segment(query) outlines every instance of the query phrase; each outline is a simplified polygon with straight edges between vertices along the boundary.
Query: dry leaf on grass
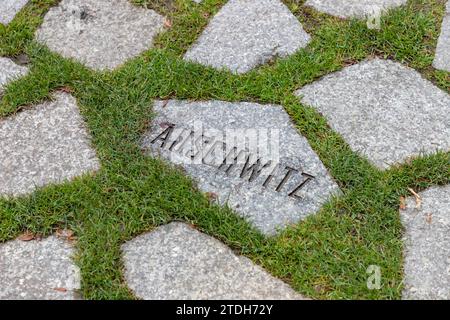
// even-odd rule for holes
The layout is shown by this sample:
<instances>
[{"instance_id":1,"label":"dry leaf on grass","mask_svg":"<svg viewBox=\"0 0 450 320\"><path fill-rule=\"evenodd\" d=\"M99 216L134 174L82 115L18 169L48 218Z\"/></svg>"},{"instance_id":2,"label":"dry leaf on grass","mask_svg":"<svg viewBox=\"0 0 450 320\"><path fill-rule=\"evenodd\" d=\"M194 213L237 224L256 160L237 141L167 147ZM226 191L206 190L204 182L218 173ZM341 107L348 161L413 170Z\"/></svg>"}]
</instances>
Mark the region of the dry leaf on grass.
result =
<instances>
[{"instance_id":1,"label":"dry leaf on grass","mask_svg":"<svg viewBox=\"0 0 450 320\"><path fill-rule=\"evenodd\" d=\"M68 229L57 229L56 231L56 235L58 238L62 238L67 240L72 241L76 240L76 238L73 231Z\"/></svg>"},{"instance_id":2,"label":"dry leaf on grass","mask_svg":"<svg viewBox=\"0 0 450 320\"><path fill-rule=\"evenodd\" d=\"M169 19L165 19L164 24L164 25L166 28L170 28L172 27L172 23Z\"/></svg>"},{"instance_id":3,"label":"dry leaf on grass","mask_svg":"<svg viewBox=\"0 0 450 320\"><path fill-rule=\"evenodd\" d=\"M216 201L218 199L218 195L216 193L210 192L206 192L205 194L209 201Z\"/></svg>"},{"instance_id":4,"label":"dry leaf on grass","mask_svg":"<svg viewBox=\"0 0 450 320\"><path fill-rule=\"evenodd\" d=\"M406 208L406 200L404 196L401 196L400 199L400 208L401 210L405 210Z\"/></svg>"},{"instance_id":5,"label":"dry leaf on grass","mask_svg":"<svg viewBox=\"0 0 450 320\"><path fill-rule=\"evenodd\" d=\"M69 87L65 86L58 89L61 91L67 93L73 93L73 90Z\"/></svg>"},{"instance_id":6,"label":"dry leaf on grass","mask_svg":"<svg viewBox=\"0 0 450 320\"><path fill-rule=\"evenodd\" d=\"M409 188L407 189L414 195L416 204L416 209L420 209L422 201L422 200L419 194L416 193L413 189Z\"/></svg>"},{"instance_id":7,"label":"dry leaf on grass","mask_svg":"<svg viewBox=\"0 0 450 320\"><path fill-rule=\"evenodd\" d=\"M26 232L20 235L17 239L21 241L30 241L34 239L35 239L35 235L32 233L28 231L26 231Z\"/></svg>"}]
</instances>

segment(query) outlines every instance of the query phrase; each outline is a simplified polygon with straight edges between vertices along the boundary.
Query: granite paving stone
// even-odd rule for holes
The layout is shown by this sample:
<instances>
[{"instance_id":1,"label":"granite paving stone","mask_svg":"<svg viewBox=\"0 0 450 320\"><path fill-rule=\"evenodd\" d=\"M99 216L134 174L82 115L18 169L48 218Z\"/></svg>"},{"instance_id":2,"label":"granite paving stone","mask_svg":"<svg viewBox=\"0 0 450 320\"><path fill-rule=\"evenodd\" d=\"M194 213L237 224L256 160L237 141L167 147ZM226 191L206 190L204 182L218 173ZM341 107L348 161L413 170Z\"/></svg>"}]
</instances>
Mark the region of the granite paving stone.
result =
<instances>
[{"instance_id":1,"label":"granite paving stone","mask_svg":"<svg viewBox=\"0 0 450 320\"><path fill-rule=\"evenodd\" d=\"M0 121L0 196L15 196L27 194L42 186L55 183L59 183L83 174L91 172L99 169L99 161L96 157L96 153L91 146L89 136L77 107L75 98L65 92L58 92L53 95L54 99L20 112L16 115Z\"/></svg>"},{"instance_id":2,"label":"granite paving stone","mask_svg":"<svg viewBox=\"0 0 450 320\"><path fill-rule=\"evenodd\" d=\"M21 77L25 76L28 72L28 68L23 66L20 66L16 64L11 60L7 58L1 57L0 58L0 94L1 96L4 86L5 86L10 82L16 80Z\"/></svg>"},{"instance_id":3,"label":"granite paving stone","mask_svg":"<svg viewBox=\"0 0 450 320\"><path fill-rule=\"evenodd\" d=\"M434 153L438 150L448 151L450 147L450 98L449 94L438 88L415 71L396 62L376 58L345 68L341 71L328 75L321 79L300 89L296 93L304 104L312 106L325 116L333 129L342 135L353 150L367 156L372 163L381 169L388 169L391 165L405 162L409 158L421 155Z\"/></svg>"},{"instance_id":4,"label":"granite paving stone","mask_svg":"<svg viewBox=\"0 0 450 320\"><path fill-rule=\"evenodd\" d=\"M306 6L310 6L319 11L325 13L343 18L364 18L373 14L373 13L386 11L389 9L397 7L406 4L408 0L307 0L305 3Z\"/></svg>"},{"instance_id":5,"label":"granite paving stone","mask_svg":"<svg viewBox=\"0 0 450 320\"><path fill-rule=\"evenodd\" d=\"M294 53L299 49L305 47L311 38L303 29L301 24L285 5L278 0L230 0L223 7L206 28L193 47L189 49L184 58L186 60L221 69L225 68L235 73L244 73L277 57L285 57Z\"/></svg>"},{"instance_id":6,"label":"granite paving stone","mask_svg":"<svg viewBox=\"0 0 450 320\"><path fill-rule=\"evenodd\" d=\"M1 0L0 3L0 24L8 25L14 18L19 11L28 3L28 0Z\"/></svg>"},{"instance_id":7,"label":"granite paving stone","mask_svg":"<svg viewBox=\"0 0 450 320\"><path fill-rule=\"evenodd\" d=\"M213 196L218 203L228 205L262 232L268 235L276 233L277 229L295 223L318 211L322 205L334 194L339 194L339 189L318 157L312 149L306 139L297 132L289 117L281 106L250 103L232 103L220 101L196 102L170 100L165 102L159 101L155 103L154 110L157 114L150 129L143 138L143 146L151 156L160 157L183 167L185 171L197 181L200 190ZM169 138L167 130L173 130ZM195 155L192 159L192 149Z\"/></svg>"},{"instance_id":8,"label":"granite paving stone","mask_svg":"<svg viewBox=\"0 0 450 320\"><path fill-rule=\"evenodd\" d=\"M404 268L404 284L403 299L439 299L450 300L450 185L434 187L419 193L420 198L418 202L415 197L406 198L406 208L400 211L401 219L405 229Z\"/></svg>"},{"instance_id":9,"label":"granite paving stone","mask_svg":"<svg viewBox=\"0 0 450 320\"><path fill-rule=\"evenodd\" d=\"M15 240L0 244L0 299L3 300L64 300L79 299L80 279L80 272L77 266L73 262L71 258L74 253L73 245L66 241L53 236L44 239L28 241Z\"/></svg>"},{"instance_id":10,"label":"granite paving stone","mask_svg":"<svg viewBox=\"0 0 450 320\"><path fill-rule=\"evenodd\" d=\"M153 46L154 37L163 30L164 18L153 10L138 7L125 0L62 0L58 6L51 8L45 17L42 25L38 30L36 36L37 40L45 44L52 50L67 58L73 58L96 70L107 70L116 68L127 60L136 56Z\"/></svg>"},{"instance_id":11,"label":"granite paving stone","mask_svg":"<svg viewBox=\"0 0 450 320\"><path fill-rule=\"evenodd\" d=\"M230 299L234 300L265 299L269 300L284 299L305 299L287 285L269 274L246 257L236 255L232 250L217 240L196 230L192 226L178 222L173 222L167 225L159 227L151 232L141 235L122 245L123 257L125 268L125 278L130 289L140 298L148 300L185 299L201 300Z\"/></svg>"},{"instance_id":12,"label":"granite paving stone","mask_svg":"<svg viewBox=\"0 0 450 320\"><path fill-rule=\"evenodd\" d=\"M437 46L436 51L435 60L434 58L433 66L438 69L450 72L450 1L448 1L446 7L446 13L443 20L441 28L441 33L439 37Z\"/></svg>"}]
</instances>

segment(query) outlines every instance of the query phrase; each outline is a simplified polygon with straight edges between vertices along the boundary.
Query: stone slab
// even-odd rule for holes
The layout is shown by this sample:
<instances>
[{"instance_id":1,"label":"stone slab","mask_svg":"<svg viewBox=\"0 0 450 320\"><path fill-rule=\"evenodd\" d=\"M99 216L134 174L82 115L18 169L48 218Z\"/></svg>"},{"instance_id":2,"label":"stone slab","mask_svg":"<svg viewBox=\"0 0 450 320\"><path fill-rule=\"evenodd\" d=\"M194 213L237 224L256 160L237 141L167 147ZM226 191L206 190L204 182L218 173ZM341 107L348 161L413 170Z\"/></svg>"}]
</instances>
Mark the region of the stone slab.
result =
<instances>
[{"instance_id":1,"label":"stone slab","mask_svg":"<svg viewBox=\"0 0 450 320\"><path fill-rule=\"evenodd\" d=\"M155 102L154 111L158 114L150 129L144 136L143 145L148 153L156 157L161 157L181 167L197 181L200 190L208 193L221 204L226 204L264 233L270 235L274 234L277 229L296 223L319 210L322 204L340 191L326 169L305 138L299 134L291 122L289 117L281 106L250 103L232 103L220 101L199 102L173 101ZM195 158L191 159L191 150L194 150ZM173 129L168 138L167 133ZM180 142L172 147L175 141ZM162 138L167 138L165 144Z\"/></svg>"},{"instance_id":2,"label":"stone slab","mask_svg":"<svg viewBox=\"0 0 450 320\"><path fill-rule=\"evenodd\" d=\"M189 49L184 58L186 60L221 69L225 68L235 73L245 73L259 65L261 65L278 56L285 57L306 46L311 38L303 29L301 24L285 5L278 0L229 0L210 23L195 44Z\"/></svg>"},{"instance_id":3,"label":"stone slab","mask_svg":"<svg viewBox=\"0 0 450 320\"><path fill-rule=\"evenodd\" d=\"M450 72L450 1L448 1L446 7L446 13L443 20L441 28L441 32L436 49L436 53L433 65L436 69L438 69Z\"/></svg>"},{"instance_id":4,"label":"stone slab","mask_svg":"<svg viewBox=\"0 0 450 320\"><path fill-rule=\"evenodd\" d=\"M60 92L54 94L54 100L30 108L14 116L0 121L0 196L16 196L29 193L42 186L55 183L59 183L80 175L99 169L99 162L94 151L90 145L89 137L78 109L75 98L66 93Z\"/></svg>"},{"instance_id":5,"label":"stone slab","mask_svg":"<svg viewBox=\"0 0 450 320\"><path fill-rule=\"evenodd\" d=\"M445 186L433 187L419 194L422 202L419 208L414 197L406 198L406 210L400 210L401 219L405 229L404 268L404 282L405 286L403 294L404 299L428 299L432 300L441 299L450 300L450 185Z\"/></svg>"},{"instance_id":6,"label":"stone slab","mask_svg":"<svg viewBox=\"0 0 450 320\"><path fill-rule=\"evenodd\" d=\"M385 11L389 9L397 7L407 3L407 0L307 0L305 4L306 6L310 6L319 11L335 16L343 18L364 18L372 15L373 13Z\"/></svg>"},{"instance_id":7,"label":"stone slab","mask_svg":"<svg viewBox=\"0 0 450 320\"><path fill-rule=\"evenodd\" d=\"M206 235L183 223L175 222L160 227L149 233L137 237L122 246L123 256L125 267L125 278L129 287L140 298L148 300L186 299L199 300L229 300L250 300L302 299L303 297L290 288L287 284L273 277L246 257L238 256L230 249L216 239Z\"/></svg>"},{"instance_id":8,"label":"stone slab","mask_svg":"<svg viewBox=\"0 0 450 320\"><path fill-rule=\"evenodd\" d=\"M27 4L28 0L1 0L0 3L0 24L8 25L14 18L19 11Z\"/></svg>"},{"instance_id":9,"label":"stone slab","mask_svg":"<svg viewBox=\"0 0 450 320\"><path fill-rule=\"evenodd\" d=\"M328 75L321 79L300 89L296 93L301 99L304 104L314 107L327 118L328 122L333 129L342 135L353 150L367 156L370 161L382 170L394 164L401 163L411 157L432 153L438 150L448 151L450 147L450 96L425 79L417 72L398 63L387 60L373 59L345 68L341 71Z\"/></svg>"},{"instance_id":10,"label":"stone slab","mask_svg":"<svg viewBox=\"0 0 450 320\"><path fill-rule=\"evenodd\" d=\"M164 18L152 10L141 8L133 5L126 0L86 0L82 1L72 0L62 0L58 6L51 8L45 17L43 23L36 33L36 39L40 42L45 44L52 50L67 58L73 58L96 70L106 70L115 68L153 46L153 38L163 29Z\"/></svg>"},{"instance_id":11,"label":"stone slab","mask_svg":"<svg viewBox=\"0 0 450 320\"><path fill-rule=\"evenodd\" d=\"M73 262L71 258L74 253L74 250L70 243L52 236L42 240L34 240L26 242L18 240L10 241L0 245L0 300L70 300L79 298L80 280L80 272L77 266Z\"/></svg>"},{"instance_id":12,"label":"stone slab","mask_svg":"<svg viewBox=\"0 0 450 320\"><path fill-rule=\"evenodd\" d=\"M0 58L0 94L1 96L3 90L2 89L10 82L16 80L21 77L25 76L28 72L28 68L16 64L11 60L7 58L1 57Z\"/></svg>"}]
</instances>

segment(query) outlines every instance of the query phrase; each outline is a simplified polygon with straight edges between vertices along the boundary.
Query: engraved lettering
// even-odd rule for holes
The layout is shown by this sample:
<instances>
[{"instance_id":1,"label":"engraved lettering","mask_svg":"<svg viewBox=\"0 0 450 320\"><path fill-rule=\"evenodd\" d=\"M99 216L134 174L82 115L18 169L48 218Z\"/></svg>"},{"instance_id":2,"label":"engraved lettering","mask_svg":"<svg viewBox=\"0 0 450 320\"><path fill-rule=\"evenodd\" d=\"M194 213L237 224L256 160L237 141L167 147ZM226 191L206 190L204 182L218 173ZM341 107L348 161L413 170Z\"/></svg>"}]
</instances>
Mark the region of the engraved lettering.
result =
<instances>
[{"instance_id":1,"label":"engraved lettering","mask_svg":"<svg viewBox=\"0 0 450 320\"><path fill-rule=\"evenodd\" d=\"M288 170L286 174L279 184L276 189L277 192L280 192L283 187L287 182L291 176L294 172L298 172L299 171L295 169L288 166L287 166L284 168Z\"/></svg>"},{"instance_id":2,"label":"engraved lettering","mask_svg":"<svg viewBox=\"0 0 450 320\"><path fill-rule=\"evenodd\" d=\"M293 197L297 199L301 199L301 197L296 193L299 191L310 181L315 178L315 177L307 173L302 173L301 175L307 178L301 182L290 194L289 192L289 196Z\"/></svg>"},{"instance_id":3,"label":"engraved lettering","mask_svg":"<svg viewBox=\"0 0 450 320\"><path fill-rule=\"evenodd\" d=\"M161 148L164 148L166 143L170 138L171 135L174 129L174 125L172 124L170 124L164 131L151 141L151 144L153 144L160 140L162 141Z\"/></svg>"},{"instance_id":4,"label":"engraved lettering","mask_svg":"<svg viewBox=\"0 0 450 320\"><path fill-rule=\"evenodd\" d=\"M258 178L261 173L263 169L270 165L272 161L270 161L265 164L261 167L261 159L258 158L256 162L250 166L249 165L250 157L251 155L249 154L244 165L240 175L240 178L245 178L246 175L251 172L250 177L248 181L251 182Z\"/></svg>"}]
</instances>

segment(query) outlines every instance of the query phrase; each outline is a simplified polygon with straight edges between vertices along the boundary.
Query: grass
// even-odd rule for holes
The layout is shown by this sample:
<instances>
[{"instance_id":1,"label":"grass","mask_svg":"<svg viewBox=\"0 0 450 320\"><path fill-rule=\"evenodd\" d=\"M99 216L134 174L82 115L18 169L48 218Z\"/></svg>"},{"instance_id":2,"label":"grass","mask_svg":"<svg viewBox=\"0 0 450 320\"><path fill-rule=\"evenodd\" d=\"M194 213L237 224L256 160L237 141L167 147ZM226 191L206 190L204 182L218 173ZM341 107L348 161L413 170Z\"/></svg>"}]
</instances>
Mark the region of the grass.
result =
<instances>
[{"instance_id":1,"label":"grass","mask_svg":"<svg viewBox=\"0 0 450 320\"><path fill-rule=\"evenodd\" d=\"M301 6L304 1L290 0L285 1L313 38L309 46L287 59L276 60L247 74L239 76L184 62L181 58L225 0L206 0L199 6L188 0L134 0L136 4L157 10L168 18L172 26L157 38L155 48L130 61L114 72L96 73L73 61L64 59L33 41L33 34L49 7L58 3L54 0L32 0L7 27L0 26L0 55L13 57L24 53L29 57L31 70L29 75L9 85L0 102L0 118L8 117L23 108L50 98L53 91L63 88L70 90L77 99L102 165L101 171L61 185L42 188L29 196L12 199L0 198L0 242L11 240L26 230L45 236L60 228L70 228L78 237L76 261L82 273L82 295L87 299L134 299L123 279L120 246L124 241L173 220L187 221L206 233L219 239L241 254L245 255L291 285L301 293L317 299L400 299L402 287L402 227L398 215L399 197L408 195L407 187L419 191L432 186L450 183L450 153L443 153L420 157L386 171L379 171L364 158L354 153L340 136L331 130L322 116L300 102L293 94L295 90L329 73L372 56L394 59L419 71L428 79L448 93L450 86L450 73L434 70L431 65L444 9L445 0L415 0L383 17L381 31L368 30L363 21L337 19ZM230 210L211 203L183 173L160 161L144 157L137 141L152 119L152 100L177 99L244 101L281 104L317 153L343 191L343 195L327 203L318 214L288 228L275 237L266 238ZM368 290L366 268L372 264L381 266L382 286L379 290Z\"/></svg>"}]
</instances>

